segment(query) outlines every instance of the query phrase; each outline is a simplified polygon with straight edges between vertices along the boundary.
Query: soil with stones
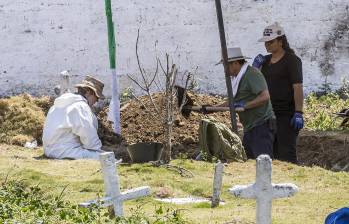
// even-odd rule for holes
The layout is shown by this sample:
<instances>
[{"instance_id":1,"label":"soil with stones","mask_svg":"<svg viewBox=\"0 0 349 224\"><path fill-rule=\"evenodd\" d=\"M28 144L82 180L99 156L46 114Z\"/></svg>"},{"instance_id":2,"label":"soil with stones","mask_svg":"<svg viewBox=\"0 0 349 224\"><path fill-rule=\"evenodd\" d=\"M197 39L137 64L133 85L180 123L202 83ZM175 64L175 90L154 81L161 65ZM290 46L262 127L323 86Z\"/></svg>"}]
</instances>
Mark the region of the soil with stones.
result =
<instances>
[{"instance_id":1,"label":"soil with stones","mask_svg":"<svg viewBox=\"0 0 349 224\"><path fill-rule=\"evenodd\" d=\"M108 108L106 108L99 113L99 122L103 128L100 128L99 133L104 144L109 146L110 149L127 161L129 160L126 150L127 145L142 142L165 142L165 132L163 125L165 120L163 103L164 95L159 93L152 95L153 100L159 112L157 112L149 97L145 96L130 101L124 105L121 111L122 139L118 138L111 132L111 123L107 119L107 114ZM206 117L211 116L223 123L230 125L230 116L229 112L219 112L207 114L203 114L199 112L192 111L189 116L185 117L179 112L178 107L175 107L174 116L174 123L172 137L172 158L183 156L189 158L193 158L199 153L198 142L198 132L200 120ZM222 98L208 95L194 94L189 94L193 100L195 105L214 105L225 101Z\"/></svg>"},{"instance_id":2,"label":"soil with stones","mask_svg":"<svg viewBox=\"0 0 349 224\"><path fill-rule=\"evenodd\" d=\"M336 171L349 171L349 132L323 132L303 131L299 137L297 147L298 158L300 163L307 166L319 166L329 170Z\"/></svg>"},{"instance_id":3,"label":"soil with stones","mask_svg":"<svg viewBox=\"0 0 349 224\"><path fill-rule=\"evenodd\" d=\"M164 142L163 113L157 114L154 110L154 106L151 104L148 96L143 96L137 100L133 99L127 103L121 113L122 135L124 139L116 138L111 129L111 124L107 121L106 117L108 109L106 108L99 114L100 124L104 127L98 131L104 144L111 146L108 150L112 150L125 161L129 161L130 159L126 150L128 144L143 142ZM335 171L349 171L349 133L341 132L325 132L303 131L300 134L297 145L297 151L299 163L306 166L318 166ZM194 158L199 153L198 132L199 124L200 120L208 116L212 116L219 121L228 125L230 124L230 117L229 112L220 112L208 114L203 114L198 112L192 111L189 117L184 117L176 109L172 141L173 148L171 157L176 158L183 156L189 158ZM195 105L213 105L223 102L223 98L208 95L194 94L189 94L193 100ZM162 101L163 95L154 93L153 97L156 105L162 105Z\"/></svg>"},{"instance_id":4,"label":"soil with stones","mask_svg":"<svg viewBox=\"0 0 349 224\"><path fill-rule=\"evenodd\" d=\"M131 161L126 149L129 144L144 142L165 142L163 125L164 121L163 98L162 94L157 93L152 95L155 104L157 105L159 112L156 112L153 105L150 101L148 96L144 96L129 101L123 105L121 113L122 137L117 136L113 133L111 124L107 119L107 114L108 108L105 107L102 111L98 113L99 123L99 128L98 133L104 146L104 150L115 151L117 158L122 158L126 162ZM349 171L349 132L317 132L305 130L301 132L298 140L297 149L298 157L301 164L308 166L316 165L330 170L339 171ZM211 116L223 123L230 125L230 117L229 112L220 112L208 114L204 114L193 111L188 117L182 116L176 107L174 118L175 116L172 138L172 158L182 157L193 158L199 153L198 135L198 131L200 120L206 117ZM36 110L42 110L42 114L46 114L53 102L52 98L43 97L37 99L24 95L0 100L0 115L9 119L8 123L15 123L22 119L26 126L31 126L29 121L33 120L30 113L27 120L23 120L24 112L30 112L33 104L37 105ZM223 98L214 96L189 93L195 105L213 105L223 102ZM13 137L19 135L23 135L23 128L4 131L3 129L0 136L7 133ZM21 104L21 119L16 116L12 116L17 109L16 104ZM37 130L42 129L44 119L44 115L42 121L33 123ZM28 138L35 138L40 144L41 136L36 136L31 132L32 136L28 136ZM21 141L17 144L22 145L26 141ZM25 127L21 124L16 126ZM4 123L0 122L2 125L4 128ZM11 144L16 144L13 140ZM34 121L39 120L35 117ZM12 103L5 103L8 101Z\"/></svg>"}]
</instances>

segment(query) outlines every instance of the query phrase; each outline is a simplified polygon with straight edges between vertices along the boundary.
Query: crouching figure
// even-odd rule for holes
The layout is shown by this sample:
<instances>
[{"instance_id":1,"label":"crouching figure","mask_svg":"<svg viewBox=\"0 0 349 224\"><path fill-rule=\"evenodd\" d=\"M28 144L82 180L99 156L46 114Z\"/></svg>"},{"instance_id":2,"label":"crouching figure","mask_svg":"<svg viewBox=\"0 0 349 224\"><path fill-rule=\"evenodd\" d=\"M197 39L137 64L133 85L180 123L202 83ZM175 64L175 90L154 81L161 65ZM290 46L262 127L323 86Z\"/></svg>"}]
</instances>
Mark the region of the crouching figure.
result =
<instances>
[{"instance_id":1,"label":"crouching figure","mask_svg":"<svg viewBox=\"0 0 349 224\"><path fill-rule=\"evenodd\" d=\"M104 97L102 93L104 85L101 81L89 76L87 76L81 83L76 85L77 89L77 93L66 93L57 98L47 114L43 132L43 142L44 152L47 157L58 159L68 158L71 159L98 159L101 152L102 144L97 134L98 123L96 117L90 107L95 104L99 99Z\"/></svg>"}]
</instances>

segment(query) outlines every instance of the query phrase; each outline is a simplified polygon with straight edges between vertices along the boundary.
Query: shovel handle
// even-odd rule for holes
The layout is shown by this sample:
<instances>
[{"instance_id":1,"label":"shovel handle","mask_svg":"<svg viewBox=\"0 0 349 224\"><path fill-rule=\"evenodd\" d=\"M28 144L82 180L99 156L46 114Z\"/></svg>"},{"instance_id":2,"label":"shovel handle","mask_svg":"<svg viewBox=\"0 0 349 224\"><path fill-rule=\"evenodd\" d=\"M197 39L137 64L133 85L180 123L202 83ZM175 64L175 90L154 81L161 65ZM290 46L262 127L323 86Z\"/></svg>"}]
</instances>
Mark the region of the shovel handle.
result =
<instances>
[{"instance_id":1,"label":"shovel handle","mask_svg":"<svg viewBox=\"0 0 349 224\"><path fill-rule=\"evenodd\" d=\"M230 107L206 107L206 110L212 112L227 111L231 110L228 108Z\"/></svg>"},{"instance_id":2,"label":"shovel handle","mask_svg":"<svg viewBox=\"0 0 349 224\"><path fill-rule=\"evenodd\" d=\"M229 111L230 110L229 107L218 107L210 106L206 106L206 111L211 112ZM194 111L201 111L202 107L203 106L184 106L183 109L186 109Z\"/></svg>"}]
</instances>

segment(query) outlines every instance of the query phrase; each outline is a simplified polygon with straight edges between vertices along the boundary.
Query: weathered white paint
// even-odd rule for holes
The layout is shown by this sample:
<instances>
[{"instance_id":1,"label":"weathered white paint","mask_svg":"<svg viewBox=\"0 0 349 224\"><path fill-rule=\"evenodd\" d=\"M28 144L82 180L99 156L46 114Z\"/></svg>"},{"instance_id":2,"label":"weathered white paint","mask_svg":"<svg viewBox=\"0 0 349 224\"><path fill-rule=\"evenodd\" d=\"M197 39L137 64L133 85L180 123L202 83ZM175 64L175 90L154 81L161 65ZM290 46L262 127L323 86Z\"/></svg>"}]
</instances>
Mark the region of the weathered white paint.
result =
<instances>
[{"instance_id":1,"label":"weathered white paint","mask_svg":"<svg viewBox=\"0 0 349 224\"><path fill-rule=\"evenodd\" d=\"M271 224L271 217L272 199L280 198L289 197L293 196L298 191L298 187L296 185L287 183L288 184L272 184L271 181L272 165L270 157L267 155L261 155L257 158L256 169L256 183L244 186L238 185L233 187L229 189L230 193L237 197L257 199L256 224Z\"/></svg>"},{"instance_id":2,"label":"weathered white paint","mask_svg":"<svg viewBox=\"0 0 349 224\"><path fill-rule=\"evenodd\" d=\"M180 205L187 204L200 203L207 202L207 203L211 202L211 200L207 198L197 198L193 197L189 196L191 197L181 198L155 198L156 201L158 201L162 202L175 204ZM221 201L220 204L223 205L226 203L223 201Z\"/></svg>"},{"instance_id":3,"label":"weathered white paint","mask_svg":"<svg viewBox=\"0 0 349 224\"><path fill-rule=\"evenodd\" d=\"M79 204L82 206L88 206L92 204L101 204L104 206L108 206L113 205L115 215L119 216L123 216L123 201L130 200L145 196L150 194L150 187L146 186L128 190L124 192L120 191L119 177L117 171L117 164L120 164L116 160L113 152L106 152L100 154L100 160L102 168L104 180L104 186L106 194L105 198L98 200L94 200Z\"/></svg>"},{"instance_id":4,"label":"weathered white paint","mask_svg":"<svg viewBox=\"0 0 349 224\"><path fill-rule=\"evenodd\" d=\"M82 0L43 0L39 1L21 0L1 0L0 5L0 96L26 91L37 94L53 93L53 86L58 84L60 71L67 70L73 75L72 82L76 83L82 79L84 74L97 74L99 78L106 82L106 95L111 96L111 76L109 72L106 23L104 7L104 1ZM201 90L211 92L226 93L222 67L214 65L220 57L220 46L214 1L210 0L146 0L122 0L113 2L113 17L115 22L117 49L117 73L121 76L120 85L121 89L131 85L125 74L137 74L138 70L135 55L135 48L137 29L140 28L140 55L142 64L146 70L155 71L155 56L159 55L162 59L165 52L169 53L180 67L180 71L193 70L197 67L197 77ZM304 74L304 84L307 90L314 89L323 83L324 78L322 74L330 74L329 81L338 84L343 76L348 78L349 57L349 11L349 2L345 0L287 0L222 0L228 46L240 46L245 54L253 57L259 53L266 53L263 44L257 42L265 26L278 20L284 27L291 45L303 60Z\"/></svg>"},{"instance_id":5,"label":"weathered white paint","mask_svg":"<svg viewBox=\"0 0 349 224\"><path fill-rule=\"evenodd\" d=\"M215 166L214 178L213 183L213 190L211 206L213 208L218 206L220 201L220 197L222 185L223 173L224 165L220 162L218 162Z\"/></svg>"},{"instance_id":6,"label":"weathered white paint","mask_svg":"<svg viewBox=\"0 0 349 224\"><path fill-rule=\"evenodd\" d=\"M112 99L111 110L108 110L112 113L107 116L112 118L109 120L113 122L113 127L114 133L121 135L120 116L120 104L119 95L120 91L119 78L116 73L116 71L115 69L111 69L112 79Z\"/></svg>"}]
</instances>

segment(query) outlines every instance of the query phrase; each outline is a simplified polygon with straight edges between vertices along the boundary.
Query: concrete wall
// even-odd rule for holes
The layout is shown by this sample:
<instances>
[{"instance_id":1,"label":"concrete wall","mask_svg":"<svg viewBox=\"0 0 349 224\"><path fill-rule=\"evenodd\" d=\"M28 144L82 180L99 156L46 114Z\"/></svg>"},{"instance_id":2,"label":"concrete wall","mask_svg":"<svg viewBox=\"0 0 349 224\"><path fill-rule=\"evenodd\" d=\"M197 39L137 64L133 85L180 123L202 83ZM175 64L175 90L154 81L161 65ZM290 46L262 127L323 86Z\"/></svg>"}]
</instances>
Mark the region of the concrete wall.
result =
<instances>
[{"instance_id":1,"label":"concrete wall","mask_svg":"<svg viewBox=\"0 0 349 224\"><path fill-rule=\"evenodd\" d=\"M59 82L59 71L68 70L74 75L73 82L77 82L86 74L94 74L107 83L106 94L110 95L110 82L104 1L82 0L43 0L39 1L21 0L1 0L0 5L0 96L15 94L26 91L38 95L52 93L52 87ZM174 62L180 66L180 72L196 70L200 90L215 93L226 93L222 66L214 65L220 57L220 46L214 0L121 0L112 1L117 41L117 70L121 80L121 89L132 85L126 74L139 75L135 52L137 30L140 29L139 52L142 65L150 73L155 70L157 56L163 59L166 52L170 54ZM304 85L308 91L316 89L324 83L324 75L328 75L328 80L338 86L344 77L349 78L349 1L343 0L222 0L228 46L240 46L246 55L253 57L259 53L266 53L263 44L257 42L265 26L278 20L284 27L291 46L303 60L304 74Z\"/></svg>"}]
</instances>

